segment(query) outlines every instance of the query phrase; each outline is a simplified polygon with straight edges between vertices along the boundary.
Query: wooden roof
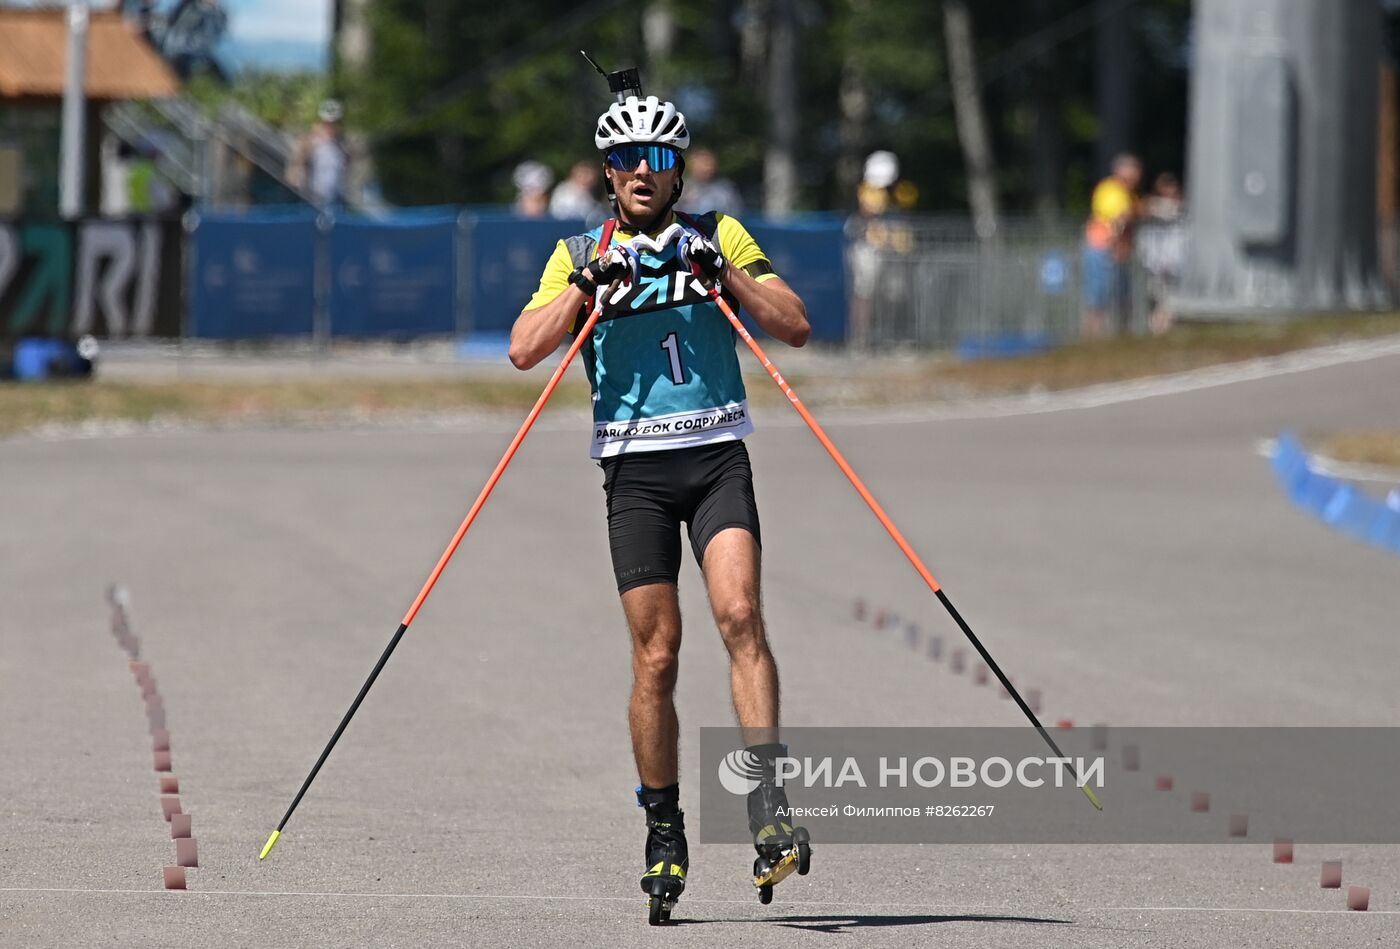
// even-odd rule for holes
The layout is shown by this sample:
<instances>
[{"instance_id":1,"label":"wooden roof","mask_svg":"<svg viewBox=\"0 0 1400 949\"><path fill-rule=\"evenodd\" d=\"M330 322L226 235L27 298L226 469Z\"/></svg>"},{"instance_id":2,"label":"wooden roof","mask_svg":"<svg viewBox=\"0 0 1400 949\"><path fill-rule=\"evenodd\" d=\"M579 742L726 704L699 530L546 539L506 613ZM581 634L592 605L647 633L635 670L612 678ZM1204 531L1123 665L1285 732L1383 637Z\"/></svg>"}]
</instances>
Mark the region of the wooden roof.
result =
<instances>
[{"instance_id":1,"label":"wooden roof","mask_svg":"<svg viewBox=\"0 0 1400 949\"><path fill-rule=\"evenodd\" d=\"M67 43L66 11L62 9L26 9L0 8L0 98L37 97L61 97L64 85ZM85 86L87 96L94 99L162 98L179 92L179 81L158 54L114 12L95 11L90 14Z\"/></svg>"}]
</instances>

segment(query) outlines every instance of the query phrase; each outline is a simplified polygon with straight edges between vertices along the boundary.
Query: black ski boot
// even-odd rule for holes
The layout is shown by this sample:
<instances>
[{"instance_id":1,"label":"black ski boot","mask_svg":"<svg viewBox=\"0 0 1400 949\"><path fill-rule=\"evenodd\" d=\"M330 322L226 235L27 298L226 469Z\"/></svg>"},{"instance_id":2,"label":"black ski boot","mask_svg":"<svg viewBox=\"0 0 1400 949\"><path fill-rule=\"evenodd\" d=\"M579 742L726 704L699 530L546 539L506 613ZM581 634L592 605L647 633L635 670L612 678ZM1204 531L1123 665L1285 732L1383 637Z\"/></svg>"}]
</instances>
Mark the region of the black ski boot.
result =
<instances>
[{"instance_id":1,"label":"black ski boot","mask_svg":"<svg viewBox=\"0 0 1400 949\"><path fill-rule=\"evenodd\" d=\"M684 818L679 806L678 784L660 789L637 787L636 792L638 805L645 809L648 831L645 849L646 869L640 881L642 891L648 895L649 922L652 926L669 924L671 911L684 889L688 863L688 849L684 831Z\"/></svg>"},{"instance_id":2,"label":"black ski boot","mask_svg":"<svg viewBox=\"0 0 1400 949\"><path fill-rule=\"evenodd\" d=\"M805 828L793 825L789 806L784 789L776 783L775 757L786 756L786 747L779 744L752 746L747 750L758 757L761 764L760 784L748 795L747 804L749 827L757 854L753 870L753 883L758 890L760 902L766 905L772 901L774 886L795 871L805 876L810 870L810 836Z\"/></svg>"}]
</instances>

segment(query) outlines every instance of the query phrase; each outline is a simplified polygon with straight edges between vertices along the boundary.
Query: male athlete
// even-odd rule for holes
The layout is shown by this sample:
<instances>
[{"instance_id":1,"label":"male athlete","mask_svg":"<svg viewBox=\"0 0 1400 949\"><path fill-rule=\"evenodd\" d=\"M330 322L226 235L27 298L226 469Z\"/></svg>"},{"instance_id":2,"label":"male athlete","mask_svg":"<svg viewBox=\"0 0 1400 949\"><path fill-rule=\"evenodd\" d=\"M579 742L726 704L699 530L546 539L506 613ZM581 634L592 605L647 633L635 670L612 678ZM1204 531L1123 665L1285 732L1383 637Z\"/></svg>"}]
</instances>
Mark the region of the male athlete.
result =
<instances>
[{"instance_id":1,"label":"male athlete","mask_svg":"<svg viewBox=\"0 0 1400 949\"><path fill-rule=\"evenodd\" d=\"M713 212L692 217L671 210L681 194L688 129L674 104L616 89L619 100L599 118L594 142L603 153L605 184L616 217L586 234L560 241L546 265L539 288L513 326L509 354L514 366L526 371L551 355L601 299L604 311L580 352L594 396L592 455L603 469L610 545L617 585L632 638L634 679L628 716L648 831L642 889L652 897L652 922L665 921L684 884L688 858L678 787L678 722L673 700L682 632L676 584L681 560L680 525L685 523L730 662L733 702L745 740L765 777L747 804L759 857L754 870L764 903L772 896L759 881L795 849L793 827L775 814L786 801L772 780L774 758L778 756L779 684L760 609L760 531L748 454L742 440L752 429L731 326L704 289L715 281L768 335L799 348L811 333L803 302L779 276L739 220ZM635 250L628 242L639 237L662 248ZM686 270L677 252L680 243L693 270Z\"/></svg>"}]
</instances>

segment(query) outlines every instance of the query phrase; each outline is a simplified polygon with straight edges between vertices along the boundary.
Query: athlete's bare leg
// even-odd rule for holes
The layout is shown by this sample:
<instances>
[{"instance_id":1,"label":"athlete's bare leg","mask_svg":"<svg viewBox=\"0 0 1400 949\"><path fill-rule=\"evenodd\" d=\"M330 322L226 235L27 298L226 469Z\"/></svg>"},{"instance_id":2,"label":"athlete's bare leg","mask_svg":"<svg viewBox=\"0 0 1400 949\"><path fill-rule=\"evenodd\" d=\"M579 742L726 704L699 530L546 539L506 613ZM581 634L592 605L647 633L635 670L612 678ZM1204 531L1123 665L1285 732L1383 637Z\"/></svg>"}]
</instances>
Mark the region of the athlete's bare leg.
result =
<instances>
[{"instance_id":1,"label":"athlete's bare leg","mask_svg":"<svg viewBox=\"0 0 1400 949\"><path fill-rule=\"evenodd\" d=\"M777 742L779 719L779 685L777 668L768 645L761 609L760 586L760 550L751 533L744 528L734 527L719 532L707 545L704 556L704 575L714 617L730 658L732 691L735 710L747 745Z\"/></svg>"},{"instance_id":2,"label":"athlete's bare leg","mask_svg":"<svg viewBox=\"0 0 1400 949\"><path fill-rule=\"evenodd\" d=\"M632 638L634 682L629 707L629 721L637 770L641 784L653 788L663 788L678 782L678 723L674 702L681 634L681 619L676 585L663 582L635 587L624 592L621 597Z\"/></svg>"}]
</instances>

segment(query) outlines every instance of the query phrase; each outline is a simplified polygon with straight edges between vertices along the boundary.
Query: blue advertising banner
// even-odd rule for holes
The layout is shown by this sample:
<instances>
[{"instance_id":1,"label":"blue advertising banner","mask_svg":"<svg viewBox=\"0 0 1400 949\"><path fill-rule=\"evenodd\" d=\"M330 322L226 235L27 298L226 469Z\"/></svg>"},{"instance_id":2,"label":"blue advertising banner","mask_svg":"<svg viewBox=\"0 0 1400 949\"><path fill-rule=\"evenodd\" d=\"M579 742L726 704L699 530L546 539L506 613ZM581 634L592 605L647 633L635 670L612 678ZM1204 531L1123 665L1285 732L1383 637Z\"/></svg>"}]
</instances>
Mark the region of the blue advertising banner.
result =
<instances>
[{"instance_id":1,"label":"blue advertising banner","mask_svg":"<svg viewBox=\"0 0 1400 949\"><path fill-rule=\"evenodd\" d=\"M451 209L428 209L409 213L400 211L390 218L337 217L330 233L330 330L332 335L362 337L405 337L452 334L457 331L456 211Z\"/></svg>"},{"instance_id":2,"label":"blue advertising banner","mask_svg":"<svg viewBox=\"0 0 1400 949\"><path fill-rule=\"evenodd\" d=\"M847 309L844 252L844 218L823 217L808 220L794 219L780 222L758 218L742 221L772 263L776 273L786 281L803 300L812 329L811 340L819 342L842 342L846 339Z\"/></svg>"},{"instance_id":3,"label":"blue advertising banner","mask_svg":"<svg viewBox=\"0 0 1400 949\"><path fill-rule=\"evenodd\" d=\"M195 262L190 291L190 336L209 338L310 335L314 326L317 229L315 211L300 210L201 215L192 234Z\"/></svg>"},{"instance_id":4,"label":"blue advertising banner","mask_svg":"<svg viewBox=\"0 0 1400 949\"><path fill-rule=\"evenodd\" d=\"M463 271L473 276L466 294L467 326L472 334L507 334L516 317L536 290L547 260L560 239L585 232L588 228L583 220L535 219L521 218L509 213L473 212L463 216L461 232Z\"/></svg>"}]
</instances>

